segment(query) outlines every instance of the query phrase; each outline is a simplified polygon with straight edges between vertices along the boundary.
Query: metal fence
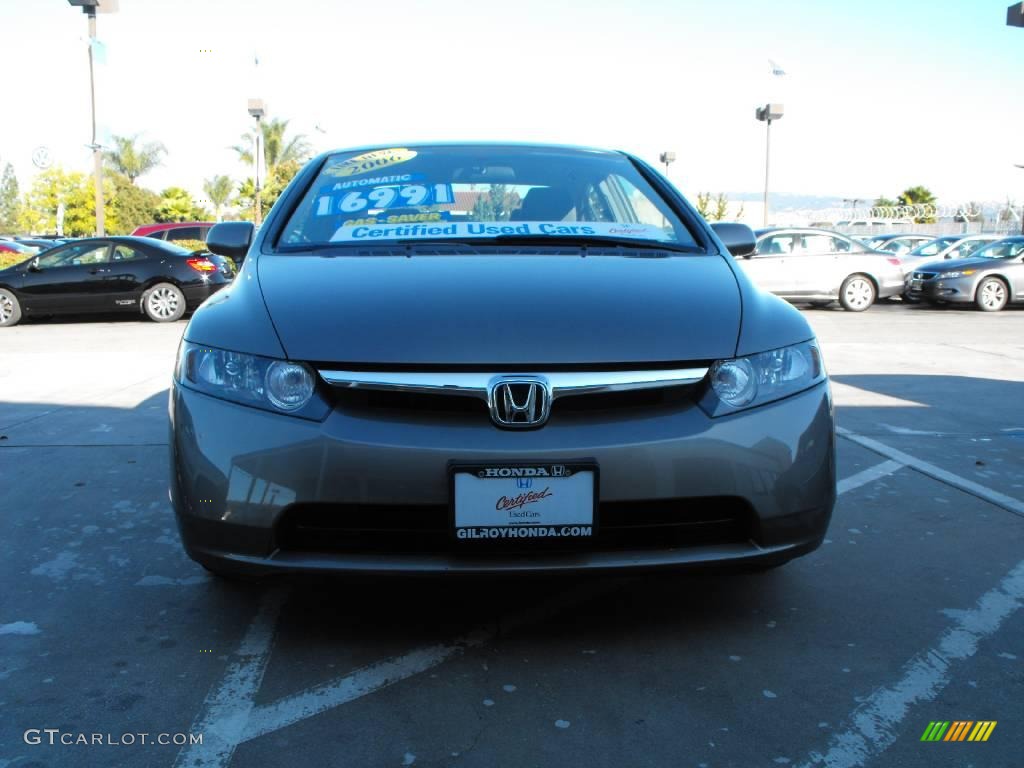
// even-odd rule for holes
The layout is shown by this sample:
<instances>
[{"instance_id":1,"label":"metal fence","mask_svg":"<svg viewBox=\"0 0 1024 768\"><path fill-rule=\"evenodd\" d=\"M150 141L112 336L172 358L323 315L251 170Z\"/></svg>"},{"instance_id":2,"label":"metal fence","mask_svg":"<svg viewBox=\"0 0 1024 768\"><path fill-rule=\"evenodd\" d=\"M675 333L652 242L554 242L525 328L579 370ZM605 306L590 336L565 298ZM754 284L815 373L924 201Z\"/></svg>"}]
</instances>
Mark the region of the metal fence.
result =
<instances>
[{"instance_id":1,"label":"metal fence","mask_svg":"<svg viewBox=\"0 0 1024 768\"><path fill-rule=\"evenodd\" d=\"M1014 235L1021 234L1020 222L985 219L978 221L963 222L951 220L932 223L921 223L896 221L848 224L836 223L829 225L827 221L812 222L812 226L819 225L843 233L856 236L864 236L878 234L901 233L926 234L938 236L949 234L991 234Z\"/></svg>"}]
</instances>

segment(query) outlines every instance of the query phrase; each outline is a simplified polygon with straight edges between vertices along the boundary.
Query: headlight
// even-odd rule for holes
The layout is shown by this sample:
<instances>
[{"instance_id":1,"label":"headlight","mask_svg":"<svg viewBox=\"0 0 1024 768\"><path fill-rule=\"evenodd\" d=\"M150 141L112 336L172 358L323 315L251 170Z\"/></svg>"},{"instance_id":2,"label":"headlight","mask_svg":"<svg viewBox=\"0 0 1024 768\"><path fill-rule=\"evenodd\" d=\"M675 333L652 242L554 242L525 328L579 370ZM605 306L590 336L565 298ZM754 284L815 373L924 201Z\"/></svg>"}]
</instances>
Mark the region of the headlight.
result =
<instances>
[{"instance_id":1,"label":"headlight","mask_svg":"<svg viewBox=\"0 0 1024 768\"><path fill-rule=\"evenodd\" d=\"M964 270L962 271L955 271L943 273L938 274L940 279L952 279L969 276L974 274L976 270Z\"/></svg>"},{"instance_id":2,"label":"headlight","mask_svg":"<svg viewBox=\"0 0 1024 768\"><path fill-rule=\"evenodd\" d=\"M799 344L744 357L718 361L712 365L709 376L710 386L699 403L710 416L719 416L778 400L812 387L827 378L817 341L810 341Z\"/></svg>"},{"instance_id":3,"label":"headlight","mask_svg":"<svg viewBox=\"0 0 1024 768\"><path fill-rule=\"evenodd\" d=\"M175 372L175 379L182 385L222 399L275 412L283 412L321 421L329 409L327 403L317 396L314 374L302 364L208 347L183 341L180 347Z\"/></svg>"}]
</instances>

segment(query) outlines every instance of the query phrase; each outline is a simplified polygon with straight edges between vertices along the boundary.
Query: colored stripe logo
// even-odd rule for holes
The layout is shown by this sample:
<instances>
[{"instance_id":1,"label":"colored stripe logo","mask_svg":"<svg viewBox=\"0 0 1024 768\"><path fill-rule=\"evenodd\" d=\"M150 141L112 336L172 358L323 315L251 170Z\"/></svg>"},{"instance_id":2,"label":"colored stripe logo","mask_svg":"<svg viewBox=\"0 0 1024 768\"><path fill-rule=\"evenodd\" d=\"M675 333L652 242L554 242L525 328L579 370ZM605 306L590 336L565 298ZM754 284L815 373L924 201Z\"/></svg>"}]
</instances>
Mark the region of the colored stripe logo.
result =
<instances>
[{"instance_id":1,"label":"colored stripe logo","mask_svg":"<svg viewBox=\"0 0 1024 768\"><path fill-rule=\"evenodd\" d=\"M931 721L919 740L933 742L940 741L955 742L970 741L975 742L988 741L998 721Z\"/></svg>"}]
</instances>

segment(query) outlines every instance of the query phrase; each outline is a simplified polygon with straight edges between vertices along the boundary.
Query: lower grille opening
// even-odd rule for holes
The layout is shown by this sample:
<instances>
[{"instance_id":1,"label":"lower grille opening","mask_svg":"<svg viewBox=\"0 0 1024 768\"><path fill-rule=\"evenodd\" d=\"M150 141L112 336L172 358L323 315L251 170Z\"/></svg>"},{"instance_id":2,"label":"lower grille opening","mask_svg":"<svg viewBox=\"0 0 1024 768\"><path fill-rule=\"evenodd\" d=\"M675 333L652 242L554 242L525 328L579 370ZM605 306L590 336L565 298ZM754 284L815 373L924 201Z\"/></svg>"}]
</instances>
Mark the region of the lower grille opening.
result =
<instances>
[{"instance_id":1,"label":"lower grille opening","mask_svg":"<svg viewBox=\"0 0 1024 768\"><path fill-rule=\"evenodd\" d=\"M707 545L741 543L754 538L755 522L753 511L746 501L737 497L701 497L600 503L597 514L597 530L594 538L580 541L539 539L474 542L456 541L451 534L450 513L447 505L372 505L296 504L285 509L276 528L276 547L283 551L342 553L442 553L467 555L563 551L598 551L679 548Z\"/></svg>"}]
</instances>

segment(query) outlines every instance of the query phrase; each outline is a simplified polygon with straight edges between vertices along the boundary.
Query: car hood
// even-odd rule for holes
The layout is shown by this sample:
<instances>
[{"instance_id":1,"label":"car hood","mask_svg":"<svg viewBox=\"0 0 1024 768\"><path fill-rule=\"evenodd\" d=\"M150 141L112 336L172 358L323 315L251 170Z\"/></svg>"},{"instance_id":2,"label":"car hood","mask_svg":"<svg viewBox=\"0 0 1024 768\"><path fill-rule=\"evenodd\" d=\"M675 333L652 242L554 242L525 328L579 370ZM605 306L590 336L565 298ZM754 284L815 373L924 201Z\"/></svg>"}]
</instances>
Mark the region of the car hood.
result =
<instances>
[{"instance_id":1,"label":"car hood","mask_svg":"<svg viewBox=\"0 0 1024 768\"><path fill-rule=\"evenodd\" d=\"M960 271L964 269L977 268L988 268L998 263L1001 260L986 258L970 258L950 259L945 259L937 261L933 261L915 266L915 269L921 271L935 271L939 272Z\"/></svg>"},{"instance_id":2,"label":"car hood","mask_svg":"<svg viewBox=\"0 0 1024 768\"><path fill-rule=\"evenodd\" d=\"M694 361L733 356L740 331L741 302L737 280L723 257L694 255L660 257L597 255L457 255L370 256L262 255L257 259L259 282L271 319L289 359L337 363L399 365L555 365Z\"/></svg>"}]
</instances>

